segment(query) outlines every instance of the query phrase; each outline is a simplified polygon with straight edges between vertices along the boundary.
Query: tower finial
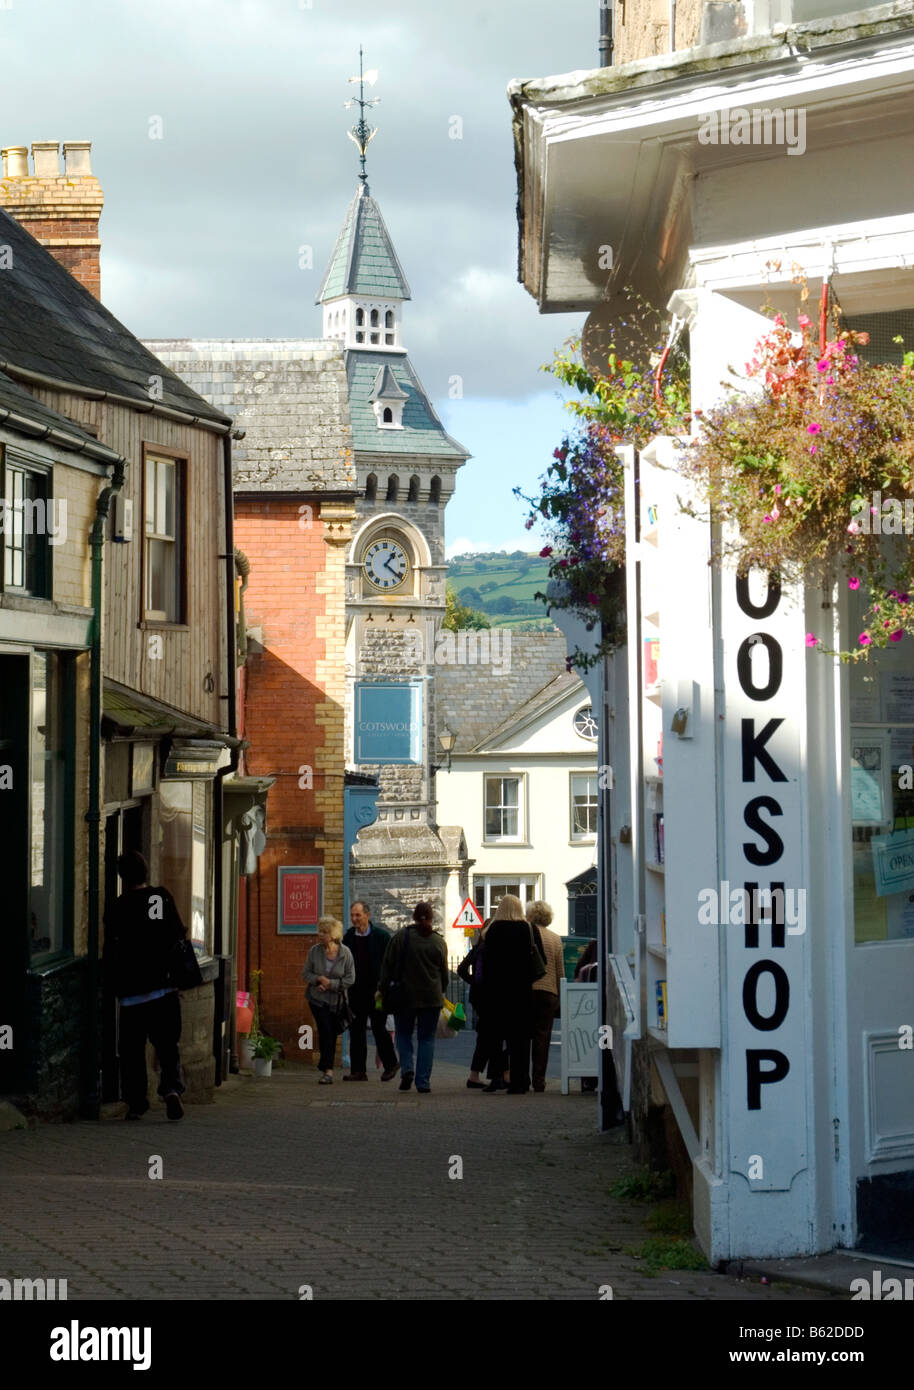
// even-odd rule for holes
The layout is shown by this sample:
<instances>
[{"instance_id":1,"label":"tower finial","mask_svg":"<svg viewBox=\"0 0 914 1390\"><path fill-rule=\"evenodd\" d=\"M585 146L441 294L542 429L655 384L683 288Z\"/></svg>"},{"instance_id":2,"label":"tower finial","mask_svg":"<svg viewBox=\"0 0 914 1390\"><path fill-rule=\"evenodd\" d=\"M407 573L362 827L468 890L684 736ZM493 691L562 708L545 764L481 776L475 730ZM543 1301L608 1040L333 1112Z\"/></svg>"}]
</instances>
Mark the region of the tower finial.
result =
<instances>
[{"instance_id":1,"label":"tower finial","mask_svg":"<svg viewBox=\"0 0 914 1390\"><path fill-rule=\"evenodd\" d=\"M345 104L346 110L357 104L360 109L360 118L356 125L347 134L359 148L361 171L358 178L367 189L366 154L368 145L378 131L365 121L365 110L379 103L380 98L364 99L364 84L374 85L378 77L378 70L374 69L364 72L363 67L363 52L360 44L360 71L358 76L348 79L349 83L359 82L360 98L353 98Z\"/></svg>"}]
</instances>

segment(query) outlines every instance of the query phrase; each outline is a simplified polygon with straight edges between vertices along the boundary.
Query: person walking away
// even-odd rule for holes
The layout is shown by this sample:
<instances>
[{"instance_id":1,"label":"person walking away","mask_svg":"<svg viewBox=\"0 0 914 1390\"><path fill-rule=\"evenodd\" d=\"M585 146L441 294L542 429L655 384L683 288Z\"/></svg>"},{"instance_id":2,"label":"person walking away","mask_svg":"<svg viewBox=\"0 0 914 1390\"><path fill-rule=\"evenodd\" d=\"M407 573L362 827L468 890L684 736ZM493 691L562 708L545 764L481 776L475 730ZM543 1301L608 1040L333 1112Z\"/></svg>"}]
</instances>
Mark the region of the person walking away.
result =
<instances>
[{"instance_id":1,"label":"person walking away","mask_svg":"<svg viewBox=\"0 0 914 1390\"><path fill-rule=\"evenodd\" d=\"M343 937L343 943L352 954L355 967L355 982L349 992L349 1002L352 1015L350 1026L350 1073L343 1077L344 1081L367 1081L367 1028L370 1024L377 1051L383 1066L381 1082L391 1081L400 1068L393 1042L386 1028L386 1016L374 1007L383 958L392 934L371 922L368 905L363 901L355 901L350 908L351 927Z\"/></svg>"},{"instance_id":2,"label":"person walking away","mask_svg":"<svg viewBox=\"0 0 914 1390\"><path fill-rule=\"evenodd\" d=\"M561 938L549 928L553 918L553 911L546 902L539 900L529 904L526 909L527 920L539 938L546 964L546 974L532 984L532 1079L534 1092L544 1092L553 1025L560 1003L560 982L565 976L563 945Z\"/></svg>"},{"instance_id":3,"label":"person walking away","mask_svg":"<svg viewBox=\"0 0 914 1390\"><path fill-rule=\"evenodd\" d=\"M533 1026L532 984L537 975L533 967L533 952L543 961L539 943L533 929L526 919L523 905L518 897L506 894L500 901L487 933L485 951L485 990L486 1028L492 1027L492 1036L506 1039L509 1056L510 1082L506 1089L506 1094L525 1094L530 1088L530 1056ZM485 1089L490 1093L499 1088L493 1084Z\"/></svg>"},{"instance_id":4,"label":"person walking away","mask_svg":"<svg viewBox=\"0 0 914 1390\"><path fill-rule=\"evenodd\" d=\"M181 1099L184 1089L179 1050L182 1023L178 990L168 981L175 948L187 935L171 893L163 886L148 886L148 865L139 851L127 851L118 858L117 869L124 890L105 911L104 972L119 1004L118 1046L123 1096L127 1103L126 1120L139 1120L149 1108L146 1057L147 1038L155 1048L160 1070L158 1093L164 1100L169 1120L179 1121L184 1115Z\"/></svg>"},{"instance_id":5,"label":"person walking away","mask_svg":"<svg viewBox=\"0 0 914 1390\"><path fill-rule=\"evenodd\" d=\"M335 1014L340 1001L341 991L347 991L355 982L355 967L352 954L342 942L343 932L342 923L330 915L319 918L317 930L317 941L309 950L303 973L307 986L306 995L318 1030L319 1046L318 1068L322 1073L319 1084L331 1084L337 1033Z\"/></svg>"},{"instance_id":6,"label":"person walking away","mask_svg":"<svg viewBox=\"0 0 914 1390\"><path fill-rule=\"evenodd\" d=\"M497 1083L493 1089L504 1089L504 1070L506 1064L502 1039L493 1039L485 1024L484 950L486 933L492 920L488 918L480 930L471 948L457 966L457 975L469 985L469 1001L476 1017L477 1039L470 1065L470 1076L466 1083L468 1089L487 1090L480 1074L488 1067L488 1079L491 1087L493 1082Z\"/></svg>"},{"instance_id":7,"label":"person walking away","mask_svg":"<svg viewBox=\"0 0 914 1390\"><path fill-rule=\"evenodd\" d=\"M443 937L433 928L433 910L429 902L418 902L413 913L413 924L399 930L389 944L382 964L379 987L382 1003L387 996L392 981L399 982L399 998L394 1012L397 1050L401 1069L400 1091L409 1091L414 1079L419 1093L429 1093L437 1024L448 983L447 949ZM414 1068L413 1032L417 1037Z\"/></svg>"}]
</instances>

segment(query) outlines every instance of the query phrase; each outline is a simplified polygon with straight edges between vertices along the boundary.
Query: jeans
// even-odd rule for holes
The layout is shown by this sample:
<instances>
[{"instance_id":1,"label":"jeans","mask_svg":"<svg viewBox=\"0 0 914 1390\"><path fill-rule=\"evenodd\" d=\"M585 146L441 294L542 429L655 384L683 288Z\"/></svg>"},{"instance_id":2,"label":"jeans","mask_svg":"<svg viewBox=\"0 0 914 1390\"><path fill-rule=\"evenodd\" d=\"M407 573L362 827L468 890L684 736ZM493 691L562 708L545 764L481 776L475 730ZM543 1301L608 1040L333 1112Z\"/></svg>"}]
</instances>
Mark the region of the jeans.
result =
<instances>
[{"instance_id":1,"label":"jeans","mask_svg":"<svg viewBox=\"0 0 914 1390\"><path fill-rule=\"evenodd\" d=\"M375 1044L385 1070L391 1070L397 1066L397 1057L394 1046L386 1027L386 1012L374 1008L373 996L369 1001L353 999L350 993L350 1005L353 1017L350 1026L350 1047L351 1069L352 1073L365 1073L367 1069L367 1027L370 1023Z\"/></svg>"},{"instance_id":2,"label":"jeans","mask_svg":"<svg viewBox=\"0 0 914 1390\"><path fill-rule=\"evenodd\" d=\"M433 1064L436 1030L441 1007L436 1005L432 1007L408 1009L395 1013L396 1041L402 1074L414 1072L413 1049L413 1030L417 1031L418 1041L415 1068L415 1080L417 1089L428 1087Z\"/></svg>"},{"instance_id":3,"label":"jeans","mask_svg":"<svg viewBox=\"0 0 914 1390\"><path fill-rule=\"evenodd\" d=\"M181 1031L181 1013L178 992L172 992L158 999L139 1004L121 1006L119 1018L119 1050L123 1095L131 1112L143 1113L149 1108L147 1095L148 1083L146 1064L146 1047L147 1037L154 1047L160 1066L159 1096L164 1097L172 1093L181 1094L184 1090L178 1047Z\"/></svg>"},{"instance_id":4,"label":"jeans","mask_svg":"<svg viewBox=\"0 0 914 1390\"><path fill-rule=\"evenodd\" d=\"M324 1072L333 1070L336 1045L336 1041L338 1036L331 1008L327 1005L321 1005L309 1000L312 1013L317 1027L319 1043L319 1053L318 1068Z\"/></svg>"}]
</instances>

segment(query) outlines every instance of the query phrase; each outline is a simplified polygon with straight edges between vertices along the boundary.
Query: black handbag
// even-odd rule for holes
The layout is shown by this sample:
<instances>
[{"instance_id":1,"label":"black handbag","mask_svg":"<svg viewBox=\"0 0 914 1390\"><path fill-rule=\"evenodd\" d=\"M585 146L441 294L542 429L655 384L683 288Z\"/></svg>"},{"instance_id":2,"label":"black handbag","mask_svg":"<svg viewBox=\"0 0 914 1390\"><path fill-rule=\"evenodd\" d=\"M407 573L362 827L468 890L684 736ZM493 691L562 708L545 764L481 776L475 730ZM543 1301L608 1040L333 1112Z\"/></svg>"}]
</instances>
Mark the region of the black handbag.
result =
<instances>
[{"instance_id":1,"label":"black handbag","mask_svg":"<svg viewBox=\"0 0 914 1390\"><path fill-rule=\"evenodd\" d=\"M170 951L167 977L169 986L180 991L187 991L198 987L204 983L195 951L191 942L186 936L176 942Z\"/></svg>"},{"instance_id":2,"label":"black handbag","mask_svg":"<svg viewBox=\"0 0 914 1390\"><path fill-rule=\"evenodd\" d=\"M336 1002L331 1011L331 1018L337 1035L341 1035L349 1029L353 1018L353 1013L348 998L348 993L341 984Z\"/></svg>"}]
</instances>

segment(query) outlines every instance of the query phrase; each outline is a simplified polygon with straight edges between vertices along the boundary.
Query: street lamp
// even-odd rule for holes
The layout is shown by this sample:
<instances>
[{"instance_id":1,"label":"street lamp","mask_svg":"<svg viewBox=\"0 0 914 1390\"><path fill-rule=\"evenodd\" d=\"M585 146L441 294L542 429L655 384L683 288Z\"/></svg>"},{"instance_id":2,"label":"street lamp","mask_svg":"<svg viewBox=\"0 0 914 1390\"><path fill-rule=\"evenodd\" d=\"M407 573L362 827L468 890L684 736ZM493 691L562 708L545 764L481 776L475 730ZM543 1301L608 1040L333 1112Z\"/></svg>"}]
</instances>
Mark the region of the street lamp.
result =
<instances>
[{"instance_id":1,"label":"street lamp","mask_svg":"<svg viewBox=\"0 0 914 1390\"><path fill-rule=\"evenodd\" d=\"M438 736L441 750L446 756L445 760L432 766L435 773L443 768L449 773L451 769L451 756L457 740L457 734L449 729L446 723Z\"/></svg>"}]
</instances>

